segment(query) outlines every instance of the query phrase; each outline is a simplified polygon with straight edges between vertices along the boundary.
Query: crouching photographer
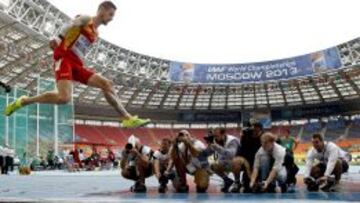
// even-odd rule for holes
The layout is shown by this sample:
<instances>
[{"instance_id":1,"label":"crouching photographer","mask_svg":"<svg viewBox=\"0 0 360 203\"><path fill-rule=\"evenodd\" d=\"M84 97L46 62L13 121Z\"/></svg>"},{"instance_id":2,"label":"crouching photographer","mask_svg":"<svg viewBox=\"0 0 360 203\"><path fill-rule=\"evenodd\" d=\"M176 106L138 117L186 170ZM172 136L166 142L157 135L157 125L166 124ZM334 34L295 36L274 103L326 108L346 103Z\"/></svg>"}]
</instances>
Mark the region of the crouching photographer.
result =
<instances>
[{"instance_id":1,"label":"crouching photographer","mask_svg":"<svg viewBox=\"0 0 360 203\"><path fill-rule=\"evenodd\" d=\"M325 142L321 134L314 134L312 137L312 148L308 151L305 168L304 177L304 181L309 191L317 191L320 189L323 191L328 192L334 190L340 182L342 174L348 171L349 168L350 154L344 151L338 146L332 142ZM314 163L317 161L317 164Z\"/></svg>"},{"instance_id":2,"label":"crouching photographer","mask_svg":"<svg viewBox=\"0 0 360 203\"><path fill-rule=\"evenodd\" d=\"M264 133L261 138L261 147L256 154L254 164L250 185L254 192L275 192L279 193L287 191L287 172L286 168L284 164L286 155L286 149L280 145L276 143L277 137L271 133Z\"/></svg>"},{"instance_id":3,"label":"crouching photographer","mask_svg":"<svg viewBox=\"0 0 360 203\"><path fill-rule=\"evenodd\" d=\"M170 153L172 161L175 167L176 172L176 176L173 182L175 188L177 192L182 193L186 193L189 191L189 187L187 183L186 174L194 175L194 181L196 185L196 189L198 193L202 193L206 192L209 185L209 173L208 171L209 167L207 157L203 153L206 147L201 141L196 139L192 137L188 131L182 129L178 134L172 147Z\"/></svg>"},{"instance_id":4,"label":"crouching photographer","mask_svg":"<svg viewBox=\"0 0 360 203\"><path fill-rule=\"evenodd\" d=\"M121 173L124 178L135 181L135 184L129 189L133 192L137 193L141 193L146 192L145 179L149 177L153 174L153 166L151 161L152 155L153 157L153 152L150 147L146 146L140 144L140 140L134 136L130 136L128 143L122 153L121 167L122 171Z\"/></svg>"},{"instance_id":5,"label":"crouching photographer","mask_svg":"<svg viewBox=\"0 0 360 203\"><path fill-rule=\"evenodd\" d=\"M163 138L161 142L160 149L154 152L153 159L154 173L159 182L160 185L158 189L159 193L165 193L167 190L167 185L169 181L169 180L173 180L175 176L175 171L173 171L173 165L170 158L170 148L172 143L170 139L166 138Z\"/></svg>"},{"instance_id":6,"label":"crouching photographer","mask_svg":"<svg viewBox=\"0 0 360 203\"><path fill-rule=\"evenodd\" d=\"M249 164L245 158L238 156L240 147L240 141L237 137L227 134L225 128L216 128L205 137L205 139L208 143L208 147L206 151L209 154L207 155L214 154L215 162L211 164L210 169L224 180L224 187L220 190L226 194L229 190L235 193L240 191L242 185L240 181L241 172L244 172L242 176L247 176L250 178L251 173ZM231 171L234 175L235 181L231 179L228 175Z\"/></svg>"}]
</instances>

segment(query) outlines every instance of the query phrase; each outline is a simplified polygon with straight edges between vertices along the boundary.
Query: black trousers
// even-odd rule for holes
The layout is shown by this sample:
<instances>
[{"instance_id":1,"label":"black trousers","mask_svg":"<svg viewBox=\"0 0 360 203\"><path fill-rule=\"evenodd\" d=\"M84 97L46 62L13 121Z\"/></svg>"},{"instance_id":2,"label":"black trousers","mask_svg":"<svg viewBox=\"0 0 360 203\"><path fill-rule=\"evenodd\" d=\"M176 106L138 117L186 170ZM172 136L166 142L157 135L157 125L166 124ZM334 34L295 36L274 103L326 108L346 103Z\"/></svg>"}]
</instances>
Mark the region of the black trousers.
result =
<instances>
[{"instance_id":1,"label":"black trousers","mask_svg":"<svg viewBox=\"0 0 360 203\"><path fill-rule=\"evenodd\" d=\"M12 172L13 168L14 161L13 157L7 156L6 156L4 160L5 160L5 163L3 167L2 166L2 170L1 173L4 174L8 174L8 171L11 170Z\"/></svg>"},{"instance_id":2,"label":"black trousers","mask_svg":"<svg viewBox=\"0 0 360 203\"><path fill-rule=\"evenodd\" d=\"M5 166L5 157L4 156L0 156L0 167L1 171L0 171L2 174L2 170Z\"/></svg>"}]
</instances>

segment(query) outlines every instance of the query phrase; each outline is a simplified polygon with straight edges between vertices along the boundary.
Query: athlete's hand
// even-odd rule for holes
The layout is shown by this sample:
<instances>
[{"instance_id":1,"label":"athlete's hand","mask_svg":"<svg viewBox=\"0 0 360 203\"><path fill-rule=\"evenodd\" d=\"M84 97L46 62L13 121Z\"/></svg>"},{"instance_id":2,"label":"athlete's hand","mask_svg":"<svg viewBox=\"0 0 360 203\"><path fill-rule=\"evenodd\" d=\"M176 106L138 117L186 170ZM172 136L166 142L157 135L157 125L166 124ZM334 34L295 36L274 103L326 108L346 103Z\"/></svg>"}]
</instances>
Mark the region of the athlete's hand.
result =
<instances>
[{"instance_id":1,"label":"athlete's hand","mask_svg":"<svg viewBox=\"0 0 360 203\"><path fill-rule=\"evenodd\" d=\"M51 41L50 39L49 45L52 50L55 50L59 45L58 40L56 39L52 39Z\"/></svg>"}]
</instances>

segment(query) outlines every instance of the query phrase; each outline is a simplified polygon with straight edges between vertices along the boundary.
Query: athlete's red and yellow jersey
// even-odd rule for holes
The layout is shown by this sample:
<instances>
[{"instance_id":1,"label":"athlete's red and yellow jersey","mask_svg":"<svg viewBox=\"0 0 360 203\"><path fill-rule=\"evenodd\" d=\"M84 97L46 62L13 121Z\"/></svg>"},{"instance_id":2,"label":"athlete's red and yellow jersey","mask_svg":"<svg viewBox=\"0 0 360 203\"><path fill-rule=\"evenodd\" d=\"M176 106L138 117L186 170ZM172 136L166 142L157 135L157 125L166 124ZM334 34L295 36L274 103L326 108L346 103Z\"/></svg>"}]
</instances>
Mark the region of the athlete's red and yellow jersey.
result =
<instances>
[{"instance_id":1,"label":"athlete's red and yellow jersey","mask_svg":"<svg viewBox=\"0 0 360 203\"><path fill-rule=\"evenodd\" d=\"M60 55L62 55L70 51L71 52L78 56L80 59L84 58L84 57L89 49L91 44L92 44L96 41L98 37L98 33L96 29L92 17L91 19L86 25L82 26L74 26L70 28L67 31L64 35L61 43L55 52L56 52Z\"/></svg>"}]
</instances>

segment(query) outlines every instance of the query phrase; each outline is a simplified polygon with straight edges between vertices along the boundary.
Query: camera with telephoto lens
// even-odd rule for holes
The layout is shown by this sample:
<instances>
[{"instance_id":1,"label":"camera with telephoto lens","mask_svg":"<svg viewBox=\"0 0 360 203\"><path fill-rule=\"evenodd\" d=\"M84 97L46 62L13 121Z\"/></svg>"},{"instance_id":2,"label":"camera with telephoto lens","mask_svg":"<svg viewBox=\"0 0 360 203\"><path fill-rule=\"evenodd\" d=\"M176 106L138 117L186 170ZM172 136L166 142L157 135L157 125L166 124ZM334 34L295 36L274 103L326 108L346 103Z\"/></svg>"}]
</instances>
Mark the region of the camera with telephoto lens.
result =
<instances>
[{"instance_id":1,"label":"camera with telephoto lens","mask_svg":"<svg viewBox=\"0 0 360 203\"><path fill-rule=\"evenodd\" d=\"M315 179L311 177L308 177L304 179L305 186L306 184L307 186L307 190L311 192L316 191L320 190L319 189L319 185Z\"/></svg>"},{"instance_id":2,"label":"camera with telephoto lens","mask_svg":"<svg viewBox=\"0 0 360 203\"><path fill-rule=\"evenodd\" d=\"M132 149L133 149L133 145L131 143L127 143L125 146L125 153L128 154L129 154Z\"/></svg>"},{"instance_id":3,"label":"camera with telephoto lens","mask_svg":"<svg viewBox=\"0 0 360 203\"><path fill-rule=\"evenodd\" d=\"M179 138L183 137L186 135L182 132L179 132L177 137L176 137L175 141L177 144L181 142Z\"/></svg>"},{"instance_id":4,"label":"camera with telephoto lens","mask_svg":"<svg viewBox=\"0 0 360 203\"><path fill-rule=\"evenodd\" d=\"M131 143L127 143L125 146L125 153L127 157L128 165L129 166L127 166L129 170L135 170L136 161L136 157L135 155L131 153L132 148L133 150L133 145Z\"/></svg>"},{"instance_id":5,"label":"camera with telephoto lens","mask_svg":"<svg viewBox=\"0 0 360 203\"><path fill-rule=\"evenodd\" d=\"M208 144L213 144L215 140L214 133L213 135L212 131L209 131L204 138L204 139L207 143Z\"/></svg>"}]
</instances>

